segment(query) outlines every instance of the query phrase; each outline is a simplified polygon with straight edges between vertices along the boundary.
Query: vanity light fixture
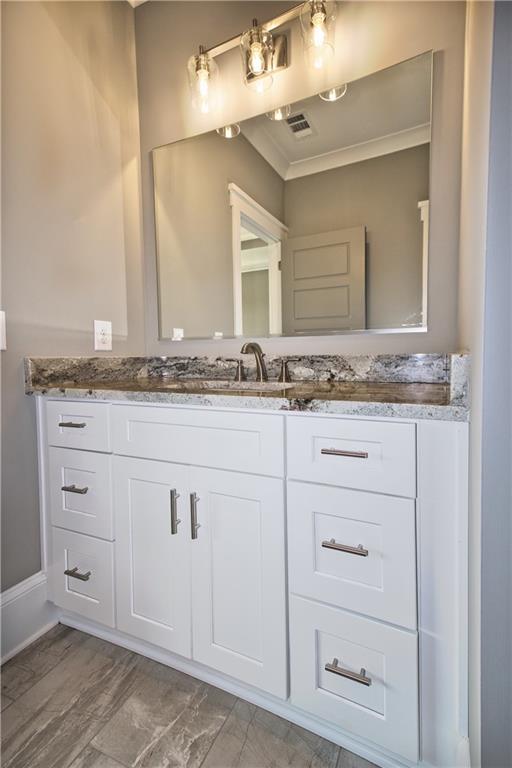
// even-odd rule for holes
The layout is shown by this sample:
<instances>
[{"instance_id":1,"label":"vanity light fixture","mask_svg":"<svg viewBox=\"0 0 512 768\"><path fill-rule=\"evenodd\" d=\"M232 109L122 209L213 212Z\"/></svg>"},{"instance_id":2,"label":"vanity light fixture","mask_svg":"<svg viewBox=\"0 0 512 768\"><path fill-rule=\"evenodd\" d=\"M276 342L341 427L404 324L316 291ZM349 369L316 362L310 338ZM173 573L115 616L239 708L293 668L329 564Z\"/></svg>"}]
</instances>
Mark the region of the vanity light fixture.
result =
<instances>
[{"instance_id":1,"label":"vanity light fixture","mask_svg":"<svg viewBox=\"0 0 512 768\"><path fill-rule=\"evenodd\" d=\"M207 49L200 47L198 54L191 57L188 63L188 71L193 103L202 113L209 113L215 108L217 99L218 69L215 58L239 46L242 56L244 81L248 87L260 93L265 92L272 85L274 73L289 66L287 51L288 40L285 34L271 34L275 30L300 17L305 52L308 61L314 69L321 69L334 54L334 23L336 15L336 0L306 0L278 16L260 25L254 18L252 27L245 32Z\"/></svg>"},{"instance_id":2,"label":"vanity light fixture","mask_svg":"<svg viewBox=\"0 0 512 768\"><path fill-rule=\"evenodd\" d=\"M257 19L253 19L251 28L242 35L240 43L242 56L250 73L257 76L264 74L270 70L272 50L272 34L266 31L258 24Z\"/></svg>"},{"instance_id":3,"label":"vanity light fixture","mask_svg":"<svg viewBox=\"0 0 512 768\"><path fill-rule=\"evenodd\" d=\"M300 14L305 53L309 65L315 70L323 69L334 54L334 24L336 16L336 3L332 0L308 0L303 4Z\"/></svg>"},{"instance_id":4,"label":"vanity light fixture","mask_svg":"<svg viewBox=\"0 0 512 768\"><path fill-rule=\"evenodd\" d=\"M227 125L216 129L217 133L224 138L229 139L237 137L240 133L240 126L237 122L233 124Z\"/></svg>"},{"instance_id":5,"label":"vanity light fixture","mask_svg":"<svg viewBox=\"0 0 512 768\"><path fill-rule=\"evenodd\" d=\"M332 88L327 90L320 93L319 94L320 99L329 102L334 102L340 99L346 94L347 90L347 84Z\"/></svg>"},{"instance_id":6,"label":"vanity light fixture","mask_svg":"<svg viewBox=\"0 0 512 768\"><path fill-rule=\"evenodd\" d=\"M253 19L252 27L240 36L240 47L244 72L244 80L247 85L258 92L262 92L266 90L272 85L273 57L274 50L273 39L271 32L258 25L257 19Z\"/></svg>"},{"instance_id":7,"label":"vanity light fixture","mask_svg":"<svg viewBox=\"0 0 512 768\"><path fill-rule=\"evenodd\" d=\"M285 105L272 111L266 113L266 116L272 121L282 121L289 117L291 113L291 105Z\"/></svg>"},{"instance_id":8,"label":"vanity light fixture","mask_svg":"<svg viewBox=\"0 0 512 768\"><path fill-rule=\"evenodd\" d=\"M215 109L217 101L218 79L218 67L215 61L208 53L203 46L199 46L199 54L191 56L188 62L188 67L189 83L192 95L192 102L194 107L204 114L207 114Z\"/></svg>"}]
</instances>

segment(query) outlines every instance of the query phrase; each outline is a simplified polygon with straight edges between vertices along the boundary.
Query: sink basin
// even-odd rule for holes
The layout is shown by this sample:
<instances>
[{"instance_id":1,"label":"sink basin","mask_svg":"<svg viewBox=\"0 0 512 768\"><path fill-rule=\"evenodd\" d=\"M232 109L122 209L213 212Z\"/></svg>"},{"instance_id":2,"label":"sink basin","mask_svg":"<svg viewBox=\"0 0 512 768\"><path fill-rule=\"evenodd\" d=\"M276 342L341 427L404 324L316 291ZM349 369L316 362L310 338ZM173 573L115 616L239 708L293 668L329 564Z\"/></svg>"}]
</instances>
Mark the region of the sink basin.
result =
<instances>
[{"instance_id":1,"label":"sink basin","mask_svg":"<svg viewBox=\"0 0 512 768\"><path fill-rule=\"evenodd\" d=\"M250 381L237 382L232 380L213 380L185 379L177 380L175 379L161 384L163 388L171 390L208 390L214 392L275 392L283 391L295 385L292 383L283 383L275 381L262 382Z\"/></svg>"},{"instance_id":2,"label":"sink basin","mask_svg":"<svg viewBox=\"0 0 512 768\"><path fill-rule=\"evenodd\" d=\"M275 381L260 382L250 381L244 381L240 382L232 381L209 381L203 383L205 389L220 391L251 391L264 392L268 391L273 392L283 391L293 386L293 383L283 383Z\"/></svg>"}]
</instances>

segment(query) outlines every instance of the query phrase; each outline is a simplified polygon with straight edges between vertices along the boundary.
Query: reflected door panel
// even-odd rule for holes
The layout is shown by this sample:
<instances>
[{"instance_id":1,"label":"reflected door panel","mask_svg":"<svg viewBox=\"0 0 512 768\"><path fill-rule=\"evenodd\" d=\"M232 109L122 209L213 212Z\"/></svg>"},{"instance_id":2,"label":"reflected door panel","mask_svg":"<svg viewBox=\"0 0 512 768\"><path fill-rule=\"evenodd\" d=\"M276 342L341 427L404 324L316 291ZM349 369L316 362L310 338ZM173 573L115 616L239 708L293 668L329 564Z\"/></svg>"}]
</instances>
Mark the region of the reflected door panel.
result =
<instances>
[{"instance_id":1,"label":"reflected door panel","mask_svg":"<svg viewBox=\"0 0 512 768\"><path fill-rule=\"evenodd\" d=\"M359 226L336 231L287 239L283 264L283 330L286 335L314 332L320 330L343 330L362 329L366 328L365 306L365 226Z\"/></svg>"}]
</instances>

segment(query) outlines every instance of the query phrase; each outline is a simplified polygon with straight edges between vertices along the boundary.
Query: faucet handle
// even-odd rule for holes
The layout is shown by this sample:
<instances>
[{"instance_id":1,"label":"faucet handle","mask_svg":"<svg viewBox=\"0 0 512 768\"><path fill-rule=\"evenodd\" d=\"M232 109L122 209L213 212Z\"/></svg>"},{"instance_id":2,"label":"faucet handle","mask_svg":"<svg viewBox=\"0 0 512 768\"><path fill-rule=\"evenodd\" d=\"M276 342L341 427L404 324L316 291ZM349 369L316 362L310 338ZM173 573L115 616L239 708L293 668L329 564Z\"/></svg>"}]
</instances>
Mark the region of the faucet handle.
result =
<instances>
[{"instance_id":1,"label":"faucet handle","mask_svg":"<svg viewBox=\"0 0 512 768\"><path fill-rule=\"evenodd\" d=\"M235 382L241 382L246 380L246 374L242 360L238 360L237 362L237 366L235 376Z\"/></svg>"},{"instance_id":2,"label":"faucet handle","mask_svg":"<svg viewBox=\"0 0 512 768\"><path fill-rule=\"evenodd\" d=\"M281 368L280 373L278 378L278 382L283 383L287 383L291 382L291 378L288 366L288 361L283 359L281 362Z\"/></svg>"}]
</instances>

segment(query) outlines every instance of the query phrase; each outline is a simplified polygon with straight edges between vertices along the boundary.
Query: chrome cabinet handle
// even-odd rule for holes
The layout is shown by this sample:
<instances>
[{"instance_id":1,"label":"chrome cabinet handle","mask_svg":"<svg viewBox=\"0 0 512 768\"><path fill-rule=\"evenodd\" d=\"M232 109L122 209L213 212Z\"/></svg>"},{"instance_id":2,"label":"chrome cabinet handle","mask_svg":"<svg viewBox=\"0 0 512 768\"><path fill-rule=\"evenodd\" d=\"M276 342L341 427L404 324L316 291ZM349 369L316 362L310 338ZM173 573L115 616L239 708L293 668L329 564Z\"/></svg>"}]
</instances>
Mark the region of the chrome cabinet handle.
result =
<instances>
[{"instance_id":1,"label":"chrome cabinet handle","mask_svg":"<svg viewBox=\"0 0 512 768\"><path fill-rule=\"evenodd\" d=\"M84 422L74 422L70 421L68 422L59 422L58 426L60 427L69 428L77 428L81 429L86 427L86 423Z\"/></svg>"},{"instance_id":2,"label":"chrome cabinet handle","mask_svg":"<svg viewBox=\"0 0 512 768\"><path fill-rule=\"evenodd\" d=\"M339 551L360 556L366 557L369 555L369 551L360 544L356 547L351 546L342 544L336 542L332 537L330 540L326 540L322 541L322 547Z\"/></svg>"},{"instance_id":3,"label":"chrome cabinet handle","mask_svg":"<svg viewBox=\"0 0 512 768\"><path fill-rule=\"evenodd\" d=\"M174 535L178 533L178 525L182 522L177 516L177 499L180 498L180 494L177 493L176 489L170 489L170 505L171 527L171 534Z\"/></svg>"},{"instance_id":4,"label":"chrome cabinet handle","mask_svg":"<svg viewBox=\"0 0 512 768\"><path fill-rule=\"evenodd\" d=\"M360 451L356 451L340 450L332 448L321 448L321 454L326 455L331 455L336 456L356 458L367 459L369 455L368 452Z\"/></svg>"},{"instance_id":5,"label":"chrome cabinet handle","mask_svg":"<svg viewBox=\"0 0 512 768\"><path fill-rule=\"evenodd\" d=\"M372 684L372 679L366 675L366 670L361 667L360 673L356 673L342 667L338 666L338 659L334 658L332 662L325 665L325 671L336 674L368 687Z\"/></svg>"},{"instance_id":6,"label":"chrome cabinet handle","mask_svg":"<svg viewBox=\"0 0 512 768\"><path fill-rule=\"evenodd\" d=\"M80 573L77 567L73 568L64 570L64 575L83 581L88 581L91 575L91 570L86 573Z\"/></svg>"},{"instance_id":7,"label":"chrome cabinet handle","mask_svg":"<svg viewBox=\"0 0 512 768\"><path fill-rule=\"evenodd\" d=\"M197 520L197 504L200 499L195 492L190 494L191 527L191 538L194 540L198 538L197 530L201 527Z\"/></svg>"},{"instance_id":8,"label":"chrome cabinet handle","mask_svg":"<svg viewBox=\"0 0 512 768\"><path fill-rule=\"evenodd\" d=\"M65 485L61 487L62 491L85 495L88 491L88 487L81 487L83 488L78 487L74 484L70 485Z\"/></svg>"}]
</instances>

